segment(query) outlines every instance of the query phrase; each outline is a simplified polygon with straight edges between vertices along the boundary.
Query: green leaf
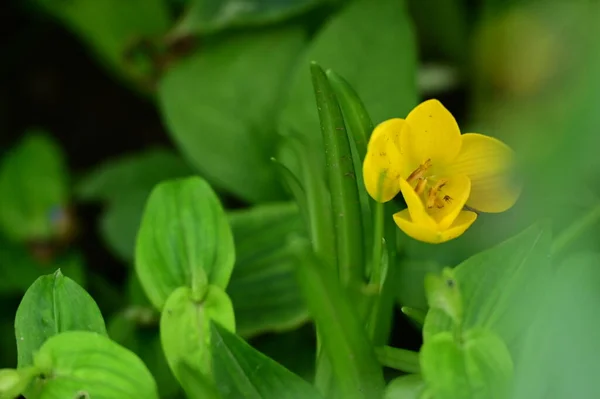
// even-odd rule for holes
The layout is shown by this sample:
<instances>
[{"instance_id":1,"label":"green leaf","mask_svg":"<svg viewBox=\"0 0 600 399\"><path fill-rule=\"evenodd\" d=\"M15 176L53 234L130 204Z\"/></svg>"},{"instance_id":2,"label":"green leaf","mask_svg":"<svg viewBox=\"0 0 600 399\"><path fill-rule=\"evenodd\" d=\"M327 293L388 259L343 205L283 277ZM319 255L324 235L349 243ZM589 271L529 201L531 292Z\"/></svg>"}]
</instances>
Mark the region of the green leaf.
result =
<instances>
[{"instance_id":1,"label":"green leaf","mask_svg":"<svg viewBox=\"0 0 600 399\"><path fill-rule=\"evenodd\" d=\"M193 170L182 158L172 151L164 148L153 148L148 150L106 161L79 179L75 193L80 200L88 201L99 200L104 201L110 204L117 202L121 199L124 192L143 190L150 192L155 185L164 180L187 176L193 174Z\"/></svg>"},{"instance_id":2,"label":"green leaf","mask_svg":"<svg viewBox=\"0 0 600 399\"><path fill-rule=\"evenodd\" d=\"M230 330L235 331L235 321L233 307L226 293L219 286L209 286L205 297L200 301L194 300L191 290L186 287L180 287L171 294L164 307L160 322L160 333L162 346L168 363L176 377L181 383L181 375L179 375L179 364L184 363L200 374L210 379L212 375L212 368L209 350L211 336L210 331L210 320L216 320Z\"/></svg>"},{"instance_id":3,"label":"green leaf","mask_svg":"<svg viewBox=\"0 0 600 399\"><path fill-rule=\"evenodd\" d=\"M100 200L106 203L106 207L100 219L100 233L109 248L124 261L133 264L135 248L136 235L139 228L143 213L144 205L153 187L162 181L179 177L189 176L194 174L191 168L176 154L169 150L158 148L108 161L81 178L77 187L76 194L81 200L88 201Z\"/></svg>"},{"instance_id":4,"label":"green leaf","mask_svg":"<svg viewBox=\"0 0 600 399\"><path fill-rule=\"evenodd\" d=\"M314 97L310 85L309 62L314 60L327 69L331 69L345 78L355 90L369 112L374 123L395 117L401 117L407 114L417 102L416 81L416 50L411 25L402 0L359 0L352 2L330 20L316 36L307 53L300 63L292 82L292 88L280 121L282 133L299 132L307 137L317 148L321 148L321 142L318 115L314 105Z\"/></svg>"},{"instance_id":5,"label":"green leaf","mask_svg":"<svg viewBox=\"0 0 600 399\"><path fill-rule=\"evenodd\" d=\"M233 233L236 251L236 262L227 292L231 299L235 310L237 330L238 334L247 337L269 331L282 331L292 329L308 319L308 313L295 278L294 270L298 262L297 258L286 244L289 237L293 235L305 235L305 229L300 218L298 207L292 203L274 203L254 207L247 210L236 211L229 213L229 220Z\"/></svg>"},{"instance_id":6,"label":"green leaf","mask_svg":"<svg viewBox=\"0 0 600 399\"><path fill-rule=\"evenodd\" d=\"M437 309L441 310L452 319L456 326L462 324L463 310L463 303L458 282L451 268L444 268L440 275L434 274L428 274L425 278L425 289L429 306L432 309Z\"/></svg>"},{"instance_id":7,"label":"green leaf","mask_svg":"<svg viewBox=\"0 0 600 399\"><path fill-rule=\"evenodd\" d=\"M421 350L421 367L424 379L436 399L477 398L504 399L511 392L513 373L513 364L510 354L503 341L495 334L482 328L466 332L460 343L456 343L451 333L445 332L437 334L425 342Z\"/></svg>"},{"instance_id":8,"label":"green leaf","mask_svg":"<svg viewBox=\"0 0 600 399\"><path fill-rule=\"evenodd\" d=\"M295 28L248 33L205 44L202 51L172 67L160 83L159 94L162 113L170 133L186 157L213 183L251 202L282 198L282 189L276 178L276 173L270 161L276 147L276 122L273 115L277 113L290 68L304 42L303 32Z\"/></svg>"},{"instance_id":9,"label":"green leaf","mask_svg":"<svg viewBox=\"0 0 600 399\"><path fill-rule=\"evenodd\" d=\"M27 132L24 138L1 159L0 171L0 228L7 238L15 241L38 240L45 240L54 238L63 232L62 213L66 208L69 199L68 190L68 176L64 156L60 147L47 135L40 131L32 130Z\"/></svg>"},{"instance_id":10,"label":"green leaf","mask_svg":"<svg viewBox=\"0 0 600 399\"><path fill-rule=\"evenodd\" d=\"M269 358L254 349L240 338L217 323L212 323L211 334L211 350L213 362L215 383L223 399L245 398L252 399L268 399L272 398L301 399L321 398L318 392L310 384Z\"/></svg>"},{"instance_id":11,"label":"green leaf","mask_svg":"<svg viewBox=\"0 0 600 399\"><path fill-rule=\"evenodd\" d=\"M297 277L306 302L319 332L319 337L322 341L322 349L329 359L340 395L344 398L374 398L379 397L383 394L384 382L381 368L378 363L367 333L354 306L331 269L322 264L309 250L308 245L298 242L294 245L298 250L299 257L302 261L297 268Z\"/></svg>"},{"instance_id":12,"label":"green leaf","mask_svg":"<svg viewBox=\"0 0 600 399\"><path fill-rule=\"evenodd\" d=\"M92 332L73 331L62 333L51 338L45 343L35 357L35 365L42 374L35 385L34 390L37 394L27 397L44 399L75 398L84 397L98 399L120 398L125 399L158 399L156 384L151 374L142 361L132 352L122 347L104 336Z\"/></svg>"},{"instance_id":13,"label":"green leaf","mask_svg":"<svg viewBox=\"0 0 600 399\"><path fill-rule=\"evenodd\" d=\"M27 367L19 370L11 369L0 369L0 399L12 399L19 398L36 375L37 370L33 367Z\"/></svg>"},{"instance_id":14,"label":"green leaf","mask_svg":"<svg viewBox=\"0 0 600 399\"><path fill-rule=\"evenodd\" d=\"M425 390L425 384L421 376L417 374L411 374L398 377L391 381L386 388L384 399L421 399L422 395Z\"/></svg>"},{"instance_id":15,"label":"green leaf","mask_svg":"<svg viewBox=\"0 0 600 399\"><path fill-rule=\"evenodd\" d=\"M356 285L362 282L365 271L363 267L365 259L363 253L362 218L356 177L357 173L353 164L350 143L343 120L342 113L333 91L322 68L317 63L312 63L310 69L323 138L326 161L326 169L328 173L328 182L331 194L331 203L337 248L337 264L341 280L344 285Z\"/></svg>"},{"instance_id":16,"label":"green leaf","mask_svg":"<svg viewBox=\"0 0 600 399\"><path fill-rule=\"evenodd\" d=\"M375 349L376 354L379 361L384 366L409 373L419 373L420 371L418 352L387 346L383 346Z\"/></svg>"},{"instance_id":17,"label":"green leaf","mask_svg":"<svg viewBox=\"0 0 600 399\"><path fill-rule=\"evenodd\" d=\"M442 273L443 265L433 259L421 260L406 258L398 263L397 280L395 284L398 302L403 306L419 309L427 309L428 306L425 294L424 285L425 276L429 273Z\"/></svg>"},{"instance_id":18,"label":"green leaf","mask_svg":"<svg viewBox=\"0 0 600 399\"><path fill-rule=\"evenodd\" d=\"M236 0L191 0L185 15L176 27L172 34L176 36L183 36L194 34L200 35L234 27L260 26L277 23L289 18L308 11L323 2L322 0L251 0L240 3Z\"/></svg>"},{"instance_id":19,"label":"green leaf","mask_svg":"<svg viewBox=\"0 0 600 399\"><path fill-rule=\"evenodd\" d=\"M195 296L201 297L208 284L225 289L229 281L234 263L234 247L232 234L222 207L216 195L205 181L197 177L167 181L156 186L149 198L137 238L136 255L136 272L149 299L157 309L161 310L168 296L176 289L183 286L190 287Z\"/></svg>"},{"instance_id":20,"label":"green leaf","mask_svg":"<svg viewBox=\"0 0 600 399\"><path fill-rule=\"evenodd\" d=\"M170 24L169 10L164 0L105 0L101 1L89 0L58 1L53 0L34 0L42 9L57 19L82 40L99 59L101 63L120 76L136 83L151 83L147 81L153 71L150 59L128 60L127 53L131 51L134 44L141 39L153 40L165 34Z\"/></svg>"},{"instance_id":21,"label":"green leaf","mask_svg":"<svg viewBox=\"0 0 600 399\"><path fill-rule=\"evenodd\" d=\"M18 352L18 364L19 368L31 365L34 353L51 337L66 331L90 331L106 335L106 329L102 315L95 302L87 292L71 279L63 275L59 269L54 274L40 277L30 287L25 294L17 310L15 318L15 330Z\"/></svg>"},{"instance_id":22,"label":"green leaf","mask_svg":"<svg viewBox=\"0 0 600 399\"><path fill-rule=\"evenodd\" d=\"M463 303L463 331L476 327L481 327L494 332L505 342L514 356L523 340L522 328L530 322L532 316L538 309L544 297L540 295L531 295L531 293L547 285L551 266L549 257L551 242L551 236L548 226L536 224L514 237L493 248L475 255L462 263L454 269L454 275L459 284ZM441 309L431 309L427 315L423 331L425 342L439 332L452 330L452 321Z\"/></svg>"}]
</instances>

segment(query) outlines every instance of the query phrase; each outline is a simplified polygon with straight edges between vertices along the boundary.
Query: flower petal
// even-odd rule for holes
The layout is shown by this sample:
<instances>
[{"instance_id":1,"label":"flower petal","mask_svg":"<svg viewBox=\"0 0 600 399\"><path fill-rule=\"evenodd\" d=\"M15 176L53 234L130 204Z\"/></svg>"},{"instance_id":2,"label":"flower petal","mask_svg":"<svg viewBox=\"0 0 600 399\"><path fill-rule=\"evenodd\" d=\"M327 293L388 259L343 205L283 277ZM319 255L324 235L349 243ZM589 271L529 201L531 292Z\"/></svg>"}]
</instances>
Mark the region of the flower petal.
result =
<instances>
[{"instance_id":1,"label":"flower petal","mask_svg":"<svg viewBox=\"0 0 600 399\"><path fill-rule=\"evenodd\" d=\"M410 112L406 119L409 128L403 130L400 139L400 144L406 163L403 168L405 173L410 173L430 158L432 166L432 171L451 163L459 153L461 146L461 137L458 125L451 113L437 100L429 100L420 104Z\"/></svg>"},{"instance_id":2,"label":"flower petal","mask_svg":"<svg viewBox=\"0 0 600 399\"><path fill-rule=\"evenodd\" d=\"M381 123L374 130L368 144L368 148L363 165L363 176L366 189L370 196L378 202L386 202L392 199L400 191L398 179L401 174L401 155L399 149L399 139L400 133L405 123L404 119L396 118Z\"/></svg>"},{"instance_id":3,"label":"flower petal","mask_svg":"<svg viewBox=\"0 0 600 399\"><path fill-rule=\"evenodd\" d=\"M411 185L404 179L400 177L399 182L400 188L408 208L407 208L410 215L410 220L417 224L423 225L429 229L437 229L437 225L433 218L427 213L424 203Z\"/></svg>"},{"instance_id":4,"label":"flower petal","mask_svg":"<svg viewBox=\"0 0 600 399\"><path fill-rule=\"evenodd\" d=\"M514 153L512 149L502 142L494 138L479 134L469 133L463 135L463 142L461 150L458 156L446 170L447 173L467 175L471 181L471 192L466 204L479 211L493 213L502 212L513 206L520 195L521 186L511 179L511 170L514 164Z\"/></svg>"},{"instance_id":5,"label":"flower petal","mask_svg":"<svg viewBox=\"0 0 600 399\"><path fill-rule=\"evenodd\" d=\"M439 244L457 238L465 232L477 218L477 214L469 211L461 211L450 228L445 230L432 229L427 226L412 222L408 208L393 215L395 222L402 231L411 237L417 240L433 244Z\"/></svg>"},{"instance_id":6,"label":"flower petal","mask_svg":"<svg viewBox=\"0 0 600 399\"><path fill-rule=\"evenodd\" d=\"M469 197L471 189L471 183L469 178L465 175L456 175L444 178L447 182L440 191L439 198L441 198L444 205L441 209L434 205L433 207L428 209L429 213L439 225L439 229L444 230L451 226L463 208Z\"/></svg>"}]
</instances>

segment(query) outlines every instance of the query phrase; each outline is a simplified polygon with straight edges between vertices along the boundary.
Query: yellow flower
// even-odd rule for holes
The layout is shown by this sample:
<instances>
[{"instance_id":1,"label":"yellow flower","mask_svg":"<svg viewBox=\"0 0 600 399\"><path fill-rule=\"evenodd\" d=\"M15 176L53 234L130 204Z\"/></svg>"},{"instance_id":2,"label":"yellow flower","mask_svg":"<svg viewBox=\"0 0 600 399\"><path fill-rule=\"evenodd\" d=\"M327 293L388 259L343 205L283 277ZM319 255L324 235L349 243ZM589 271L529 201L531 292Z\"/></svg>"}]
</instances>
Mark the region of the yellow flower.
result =
<instances>
[{"instance_id":1,"label":"yellow flower","mask_svg":"<svg viewBox=\"0 0 600 399\"><path fill-rule=\"evenodd\" d=\"M465 205L480 212L502 212L513 206L520 193L520 188L510 182L509 174L515 154L507 145L491 137L474 133L461 134L455 119L447 109L437 100L427 100L413 109L405 119L396 118L385 121L375 128L369 142L367 154L363 164L363 173L366 188L371 197L380 202L389 201L401 191L408 208L395 214L394 219L399 228L413 238L430 243L441 243L460 236L477 219L477 213L463 209Z\"/></svg>"}]
</instances>

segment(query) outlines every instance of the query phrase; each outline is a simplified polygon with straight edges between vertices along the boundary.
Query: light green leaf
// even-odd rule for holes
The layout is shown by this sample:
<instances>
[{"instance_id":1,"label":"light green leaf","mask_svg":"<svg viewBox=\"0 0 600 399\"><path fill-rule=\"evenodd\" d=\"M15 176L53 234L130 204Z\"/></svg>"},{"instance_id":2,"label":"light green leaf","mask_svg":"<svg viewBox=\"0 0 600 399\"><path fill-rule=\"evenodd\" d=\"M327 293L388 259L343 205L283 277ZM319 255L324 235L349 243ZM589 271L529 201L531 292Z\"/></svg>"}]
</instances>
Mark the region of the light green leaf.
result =
<instances>
[{"instance_id":1,"label":"light green leaf","mask_svg":"<svg viewBox=\"0 0 600 399\"><path fill-rule=\"evenodd\" d=\"M80 38L91 50L98 57L100 62L120 76L136 83L147 83L153 72L149 59L127 60L127 53L131 51L134 44L141 39L154 40L165 34L170 24L169 10L164 0L101 0L77 0L67 1L45 0L34 0L42 9L57 19Z\"/></svg>"},{"instance_id":2,"label":"light green leaf","mask_svg":"<svg viewBox=\"0 0 600 399\"><path fill-rule=\"evenodd\" d=\"M158 399L156 384L151 374L142 361L132 352L124 348L102 335L92 332L72 331L62 333L51 338L45 343L35 357L34 364L43 376L52 376L52 378L40 377L34 387L35 394L27 397L34 399L91 398L98 399Z\"/></svg>"},{"instance_id":3,"label":"light green leaf","mask_svg":"<svg viewBox=\"0 0 600 399\"><path fill-rule=\"evenodd\" d=\"M45 240L54 238L63 232L64 211L68 203L68 176L64 156L61 149L50 137L41 131L33 130L27 132L24 138L1 159L0 167L0 228L7 238L15 241L38 240Z\"/></svg>"},{"instance_id":4,"label":"light green leaf","mask_svg":"<svg viewBox=\"0 0 600 399\"><path fill-rule=\"evenodd\" d=\"M229 213L229 220L233 233L236 250L236 263L227 291L233 303L236 316L237 332L242 336L249 337L265 331L281 331L291 329L306 321L309 316L295 278L294 269L298 263L297 258L286 244L291 235L305 234L298 208L294 203L274 203L254 207L247 210L236 211Z\"/></svg>"},{"instance_id":5,"label":"light green leaf","mask_svg":"<svg viewBox=\"0 0 600 399\"><path fill-rule=\"evenodd\" d=\"M33 367L29 367L16 370L14 369L0 369L0 399L13 399L20 398L21 393L25 391L27 387L36 376L37 370Z\"/></svg>"},{"instance_id":6,"label":"light green leaf","mask_svg":"<svg viewBox=\"0 0 600 399\"><path fill-rule=\"evenodd\" d=\"M76 330L91 331L101 334L106 335L106 329L102 315L97 305L87 292L71 279L63 275L59 269L54 274L40 277L30 287L25 294L17 310L15 320L15 332L17 343L19 368L31 365L34 353L51 337L63 332Z\"/></svg>"},{"instance_id":7,"label":"light green leaf","mask_svg":"<svg viewBox=\"0 0 600 399\"><path fill-rule=\"evenodd\" d=\"M198 301L194 300L191 290L186 287L180 287L171 294L166 303L160 319L160 331L161 341L168 364L178 380L182 380L179 374L179 366L182 362L208 379L212 379L212 367L209 347L211 343L210 322L216 320L228 329L235 331L235 321L233 307L226 293L219 286L209 286L205 297Z\"/></svg>"},{"instance_id":8,"label":"light green leaf","mask_svg":"<svg viewBox=\"0 0 600 399\"><path fill-rule=\"evenodd\" d=\"M425 277L425 288L428 304L431 309L437 309L441 310L452 319L456 326L462 324L463 310L463 301L461 295L459 284L452 269L447 267L442 270L441 275L429 273Z\"/></svg>"},{"instance_id":9,"label":"light green leaf","mask_svg":"<svg viewBox=\"0 0 600 399\"><path fill-rule=\"evenodd\" d=\"M391 381L386 388L384 399L421 399L421 396L425 389L425 384L420 374L411 374L398 377Z\"/></svg>"},{"instance_id":10,"label":"light green leaf","mask_svg":"<svg viewBox=\"0 0 600 399\"><path fill-rule=\"evenodd\" d=\"M211 350L213 362L215 383L223 399L245 398L252 399L277 399L281 398L290 399L317 399L322 398L313 386L277 363L254 349L239 337L217 323L211 323Z\"/></svg>"},{"instance_id":11,"label":"light green leaf","mask_svg":"<svg viewBox=\"0 0 600 399\"><path fill-rule=\"evenodd\" d=\"M528 324L543 300L543 296L530 294L547 285L548 277L552 267L549 258L551 239L549 228L544 225L536 224L514 237L491 249L479 253L468 259L454 269L454 275L459 284L463 301L463 329L468 330L475 327L481 327L494 332L505 342L514 356L523 340L522 327ZM423 331L425 342L439 332L452 330L452 322L444 312L438 309L431 309L427 315Z\"/></svg>"},{"instance_id":12,"label":"light green leaf","mask_svg":"<svg viewBox=\"0 0 600 399\"><path fill-rule=\"evenodd\" d=\"M323 2L323 0L248 0L245 1L233 0L192 0L185 15L172 34L176 36L183 36L193 34L204 34L229 28L236 27L259 26L277 23L294 16L308 11Z\"/></svg>"},{"instance_id":13,"label":"light green leaf","mask_svg":"<svg viewBox=\"0 0 600 399\"><path fill-rule=\"evenodd\" d=\"M149 198L137 238L136 255L136 272L149 299L157 309L161 310L167 298L175 289L185 286L191 288L195 296L201 297L209 284L225 289L229 281L234 263L234 247L232 234L222 207L216 195L205 181L197 177L167 181L156 186Z\"/></svg>"},{"instance_id":14,"label":"light green leaf","mask_svg":"<svg viewBox=\"0 0 600 399\"><path fill-rule=\"evenodd\" d=\"M432 391L436 399L475 398L504 399L511 392L513 373L513 362L504 342L495 334L482 328L466 332L461 338L461 342L457 343L451 333L445 332L437 334L425 342L421 350L421 367L424 380Z\"/></svg>"},{"instance_id":15,"label":"light green leaf","mask_svg":"<svg viewBox=\"0 0 600 399\"><path fill-rule=\"evenodd\" d=\"M375 348L376 355L380 363L385 366L391 368L409 373L420 373L419 358L419 354L409 350L387 346L383 346L381 347Z\"/></svg>"},{"instance_id":16,"label":"light green leaf","mask_svg":"<svg viewBox=\"0 0 600 399\"><path fill-rule=\"evenodd\" d=\"M371 116L372 121L376 124L392 117L404 117L417 103L416 80L416 50L410 22L402 0L359 0L352 2L330 20L316 36L307 53L298 64L298 68L292 82L291 92L280 121L282 133L299 132L307 137L320 148L321 141L318 116L310 83L309 62L314 60L324 68L331 69L345 78L356 91Z\"/></svg>"},{"instance_id":17,"label":"light green leaf","mask_svg":"<svg viewBox=\"0 0 600 399\"><path fill-rule=\"evenodd\" d=\"M289 71L304 43L304 33L295 27L287 29L262 31L233 36L213 43L206 43L200 52L172 67L160 82L159 93L161 107L167 127L183 153L212 183L252 202L282 197L282 189L276 178L276 172L269 159L275 154L276 142L276 116L285 89Z\"/></svg>"}]
</instances>

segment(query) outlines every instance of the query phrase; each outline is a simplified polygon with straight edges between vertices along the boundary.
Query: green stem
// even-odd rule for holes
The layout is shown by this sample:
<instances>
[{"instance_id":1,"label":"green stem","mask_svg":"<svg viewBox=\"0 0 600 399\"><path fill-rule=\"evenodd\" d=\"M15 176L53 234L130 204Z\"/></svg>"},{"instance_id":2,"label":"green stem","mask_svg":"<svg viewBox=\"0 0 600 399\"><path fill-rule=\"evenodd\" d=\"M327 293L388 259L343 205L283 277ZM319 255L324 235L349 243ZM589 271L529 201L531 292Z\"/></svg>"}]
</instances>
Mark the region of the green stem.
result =
<instances>
[{"instance_id":1,"label":"green stem","mask_svg":"<svg viewBox=\"0 0 600 399\"><path fill-rule=\"evenodd\" d=\"M384 366L408 373L420 373L419 353L408 350L386 346L385 346L375 348L375 352L380 363Z\"/></svg>"},{"instance_id":2,"label":"green stem","mask_svg":"<svg viewBox=\"0 0 600 399\"><path fill-rule=\"evenodd\" d=\"M551 254L555 255L561 252L575 239L583 233L590 227L599 221L600 221L600 205L593 208L586 214L567 227L561 234L557 236L553 243L551 250Z\"/></svg>"}]
</instances>

